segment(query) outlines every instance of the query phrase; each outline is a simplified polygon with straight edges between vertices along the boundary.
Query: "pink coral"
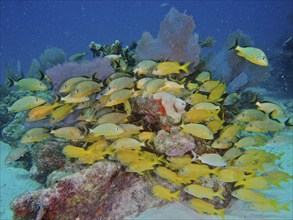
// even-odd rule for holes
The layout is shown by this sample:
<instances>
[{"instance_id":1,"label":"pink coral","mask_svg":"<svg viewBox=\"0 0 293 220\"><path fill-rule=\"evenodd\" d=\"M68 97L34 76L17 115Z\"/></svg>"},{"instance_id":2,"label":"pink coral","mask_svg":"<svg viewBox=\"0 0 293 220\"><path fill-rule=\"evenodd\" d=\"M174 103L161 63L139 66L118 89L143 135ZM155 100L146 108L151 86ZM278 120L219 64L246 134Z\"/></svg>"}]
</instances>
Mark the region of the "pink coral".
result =
<instances>
[{"instance_id":1,"label":"pink coral","mask_svg":"<svg viewBox=\"0 0 293 220\"><path fill-rule=\"evenodd\" d=\"M191 62L192 66L196 66L199 62L200 47L198 43L198 36L195 32L194 34L195 24L192 17L187 15L183 13L180 13L172 7L160 25L160 30L156 39L153 38L151 34L147 32L143 33L142 38L138 41L137 45L137 49L135 55L135 59L138 61L150 59L157 60L165 60L183 62Z\"/></svg>"}]
</instances>

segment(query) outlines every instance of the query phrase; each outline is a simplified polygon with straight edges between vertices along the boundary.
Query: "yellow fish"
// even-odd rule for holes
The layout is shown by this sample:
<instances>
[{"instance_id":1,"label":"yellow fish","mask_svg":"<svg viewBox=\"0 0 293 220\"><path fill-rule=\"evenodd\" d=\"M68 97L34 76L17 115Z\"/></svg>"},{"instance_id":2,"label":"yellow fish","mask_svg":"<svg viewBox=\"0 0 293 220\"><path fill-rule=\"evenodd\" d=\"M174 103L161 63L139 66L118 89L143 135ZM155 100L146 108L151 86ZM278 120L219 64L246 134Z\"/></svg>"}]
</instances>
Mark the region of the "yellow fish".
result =
<instances>
[{"instance_id":1,"label":"yellow fish","mask_svg":"<svg viewBox=\"0 0 293 220\"><path fill-rule=\"evenodd\" d=\"M224 213L225 209L215 209L214 205L210 203L204 201L200 199L194 198L188 201L188 206L189 206L194 209L200 214L205 215L203 214L212 215L219 215L222 219L226 218L224 216Z\"/></svg>"},{"instance_id":2,"label":"yellow fish","mask_svg":"<svg viewBox=\"0 0 293 220\"><path fill-rule=\"evenodd\" d=\"M141 133L137 135L138 139L138 140L143 142L148 141L148 143L153 142L154 138L156 137L156 133L154 132L146 131L145 131L141 132Z\"/></svg>"},{"instance_id":3,"label":"yellow fish","mask_svg":"<svg viewBox=\"0 0 293 220\"><path fill-rule=\"evenodd\" d=\"M261 111L254 109L247 109L243 111L236 116L236 120L243 122L262 121L265 120L267 117L265 113Z\"/></svg>"},{"instance_id":4,"label":"yellow fish","mask_svg":"<svg viewBox=\"0 0 293 220\"><path fill-rule=\"evenodd\" d=\"M204 198L211 199L211 200L215 198L213 197L218 197L224 200L226 200L225 199L222 194L224 191L224 187L221 187L216 193L212 188L204 187L196 184L192 184L187 186L184 188L184 191L191 195L201 199Z\"/></svg>"},{"instance_id":5,"label":"yellow fish","mask_svg":"<svg viewBox=\"0 0 293 220\"><path fill-rule=\"evenodd\" d=\"M273 200L268 200L256 203L250 203L248 207L251 209L262 212L275 212L279 213L282 210L290 211L289 206L290 203L279 204L276 199L271 199Z\"/></svg>"},{"instance_id":6,"label":"yellow fish","mask_svg":"<svg viewBox=\"0 0 293 220\"><path fill-rule=\"evenodd\" d=\"M211 132L207 126L201 124L191 123L189 124L182 124L180 127L182 128L182 132L188 133L196 137L203 139L210 140L214 139L213 133Z\"/></svg>"},{"instance_id":7,"label":"yellow fish","mask_svg":"<svg viewBox=\"0 0 293 220\"><path fill-rule=\"evenodd\" d=\"M201 92L205 92L209 93L217 87L220 83L220 81L219 80L215 81L216 80L209 80L211 81L207 81L202 84L199 88L200 93Z\"/></svg>"},{"instance_id":8,"label":"yellow fish","mask_svg":"<svg viewBox=\"0 0 293 220\"><path fill-rule=\"evenodd\" d=\"M86 96L80 98L72 97L71 94L66 95L68 96L62 97L61 96L60 100L66 103L80 103L90 100L90 98Z\"/></svg>"},{"instance_id":9,"label":"yellow fish","mask_svg":"<svg viewBox=\"0 0 293 220\"><path fill-rule=\"evenodd\" d=\"M211 78L211 74L209 72L205 71L203 72L202 72L194 79L197 81L203 83L210 80Z\"/></svg>"},{"instance_id":10,"label":"yellow fish","mask_svg":"<svg viewBox=\"0 0 293 220\"><path fill-rule=\"evenodd\" d=\"M121 89L121 90L116 91L111 94L108 98L108 100L106 104L104 105L107 107L109 107L117 105L123 103L131 97L134 91L134 90L125 89Z\"/></svg>"},{"instance_id":11,"label":"yellow fish","mask_svg":"<svg viewBox=\"0 0 293 220\"><path fill-rule=\"evenodd\" d=\"M267 199L264 194L257 192L254 191L249 189L239 188L241 189L235 190L232 193L233 198L234 197L237 198L246 202L254 202L258 203L259 202L263 202L267 200Z\"/></svg>"},{"instance_id":12,"label":"yellow fish","mask_svg":"<svg viewBox=\"0 0 293 220\"><path fill-rule=\"evenodd\" d=\"M224 168L226 169L222 169L215 173L220 181L227 182L235 182L244 178L245 178L246 175L245 175L244 171L243 171L236 169L228 168Z\"/></svg>"},{"instance_id":13,"label":"yellow fish","mask_svg":"<svg viewBox=\"0 0 293 220\"><path fill-rule=\"evenodd\" d=\"M174 199L178 201L179 202L180 202L179 195L181 191L182 190L179 190L173 193L168 189L159 185L154 185L152 189L153 190L153 194L163 200L173 201L172 200Z\"/></svg>"},{"instance_id":14,"label":"yellow fish","mask_svg":"<svg viewBox=\"0 0 293 220\"><path fill-rule=\"evenodd\" d=\"M199 178L200 177L209 177L209 174L213 174L217 172L219 168L214 169L210 169L207 165L197 164L190 163L185 166L179 171L179 175L182 176L187 176L185 177L191 176L195 179Z\"/></svg>"},{"instance_id":15,"label":"yellow fish","mask_svg":"<svg viewBox=\"0 0 293 220\"><path fill-rule=\"evenodd\" d=\"M213 89L208 97L208 101L215 102L221 101L222 99L223 94L226 93L226 84L224 83L220 83L217 87Z\"/></svg>"},{"instance_id":16,"label":"yellow fish","mask_svg":"<svg viewBox=\"0 0 293 220\"><path fill-rule=\"evenodd\" d=\"M76 103L68 103L70 104L65 104L62 106L61 106L56 109L54 109L51 115L50 120L50 124L54 124L60 121L61 121L67 116L74 111L73 108L75 105L76 107Z\"/></svg>"},{"instance_id":17,"label":"yellow fish","mask_svg":"<svg viewBox=\"0 0 293 220\"><path fill-rule=\"evenodd\" d=\"M155 78L146 77L145 78L139 79L136 83L136 88L138 89L142 89L140 90L144 89L144 88L147 82L148 83L150 81L151 81Z\"/></svg>"},{"instance_id":18,"label":"yellow fish","mask_svg":"<svg viewBox=\"0 0 293 220\"><path fill-rule=\"evenodd\" d=\"M95 82L95 81L88 80L86 81L82 81L75 85L73 91L72 89L71 94L70 92L71 97L76 98L80 98L88 96L92 94L93 93L99 92L101 90L102 84L100 83Z\"/></svg>"},{"instance_id":19,"label":"yellow fish","mask_svg":"<svg viewBox=\"0 0 293 220\"><path fill-rule=\"evenodd\" d=\"M266 112L268 114L272 113L271 114L271 116L275 118L286 118L286 112L277 104L270 102L265 102L259 103L261 102L256 102L256 106L257 105L259 110Z\"/></svg>"},{"instance_id":20,"label":"yellow fish","mask_svg":"<svg viewBox=\"0 0 293 220\"><path fill-rule=\"evenodd\" d=\"M77 116L78 121L79 120L83 120L88 122L92 122L96 121L96 112L95 108L92 108L90 107L86 109L81 113Z\"/></svg>"},{"instance_id":21,"label":"yellow fish","mask_svg":"<svg viewBox=\"0 0 293 220\"><path fill-rule=\"evenodd\" d=\"M179 186L183 183L185 183L185 180L176 173L170 170L165 167L161 166L158 166L154 171L157 175L174 183Z\"/></svg>"},{"instance_id":22,"label":"yellow fish","mask_svg":"<svg viewBox=\"0 0 293 220\"><path fill-rule=\"evenodd\" d=\"M127 122L127 117L129 116L125 113L116 112L113 112L103 115L97 119L97 123L96 124L112 123L117 124L123 123Z\"/></svg>"},{"instance_id":23,"label":"yellow fish","mask_svg":"<svg viewBox=\"0 0 293 220\"><path fill-rule=\"evenodd\" d=\"M135 172L141 175L145 175L144 174L143 172L148 170L152 170L154 169L154 165L156 165L156 162L150 161L146 161L137 159L133 161L132 161L127 165L128 167L126 169L127 172Z\"/></svg>"},{"instance_id":24,"label":"yellow fish","mask_svg":"<svg viewBox=\"0 0 293 220\"><path fill-rule=\"evenodd\" d=\"M253 121L247 124L244 130L246 131L255 132L260 132L279 131L283 124L280 123L274 120L268 119L267 119L263 121Z\"/></svg>"},{"instance_id":25,"label":"yellow fish","mask_svg":"<svg viewBox=\"0 0 293 220\"><path fill-rule=\"evenodd\" d=\"M253 63L262 66L268 66L268 60L264 52L261 50L257 48L251 47L242 47L238 45L238 41L236 38L234 45L228 50L232 50L233 49L237 51L237 55L240 56Z\"/></svg>"},{"instance_id":26,"label":"yellow fish","mask_svg":"<svg viewBox=\"0 0 293 220\"><path fill-rule=\"evenodd\" d=\"M22 136L21 141L21 142L26 143L37 142L51 137L50 132L50 130L45 128L33 128L29 130Z\"/></svg>"},{"instance_id":27,"label":"yellow fish","mask_svg":"<svg viewBox=\"0 0 293 220\"><path fill-rule=\"evenodd\" d=\"M213 111L220 110L220 106L214 104L210 102L202 102L198 103L192 106L190 109L208 110Z\"/></svg>"},{"instance_id":28,"label":"yellow fish","mask_svg":"<svg viewBox=\"0 0 293 220\"><path fill-rule=\"evenodd\" d=\"M218 115L219 110L213 111L205 109L192 109L182 115L183 122L196 123L207 122L215 120L220 120L220 119Z\"/></svg>"},{"instance_id":29,"label":"yellow fish","mask_svg":"<svg viewBox=\"0 0 293 220\"><path fill-rule=\"evenodd\" d=\"M225 161L229 161L234 159L238 157L243 154L243 151L240 149L234 147L232 148L231 148L224 153L223 158Z\"/></svg>"},{"instance_id":30,"label":"yellow fish","mask_svg":"<svg viewBox=\"0 0 293 220\"><path fill-rule=\"evenodd\" d=\"M82 77L82 76L80 77L74 77L67 80L62 84L59 90L60 93L66 93L70 92L74 89L77 84L83 81L88 81L91 79L87 77Z\"/></svg>"},{"instance_id":31,"label":"yellow fish","mask_svg":"<svg viewBox=\"0 0 293 220\"><path fill-rule=\"evenodd\" d=\"M140 62L135 66L135 67L133 71L135 74L139 75L143 75L151 73L154 68L156 67L157 63L155 61L149 60L145 60Z\"/></svg>"},{"instance_id":32,"label":"yellow fish","mask_svg":"<svg viewBox=\"0 0 293 220\"><path fill-rule=\"evenodd\" d=\"M204 95L199 93L195 93L191 95L187 97L186 97L184 101L189 104L194 105L201 102L208 102L208 98L207 95Z\"/></svg>"},{"instance_id":33,"label":"yellow fish","mask_svg":"<svg viewBox=\"0 0 293 220\"><path fill-rule=\"evenodd\" d=\"M224 140L219 140L219 138L217 139L212 143L211 147L217 149L227 149L231 147L232 147L233 143L232 141Z\"/></svg>"},{"instance_id":34,"label":"yellow fish","mask_svg":"<svg viewBox=\"0 0 293 220\"><path fill-rule=\"evenodd\" d=\"M107 136L111 136L121 134L124 132L124 129L118 125L117 125L113 123L107 123L96 126L92 129L90 129L90 133L92 133L97 136L101 136L102 135Z\"/></svg>"},{"instance_id":35,"label":"yellow fish","mask_svg":"<svg viewBox=\"0 0 293 220\"><path fill-rule=\"evenodd\" d=\"M87 52L82 52L84 53L80 53L74 54L69 57L69 61L73 62L77 62L83 59L84 56L88 54Z\"/></svg>"},{"instance_id":36,"label":"yellow fish","mask_svg":"<svg viewBox=\"0 0 293 220\"><path fill-rule=\"evenodd\" d=\"M222 120L212 120L214 121L210 121L206 123L208 128L210 129L213 134L215 134L223 127L223 123L226 121Z\"/></svg>"},{"instance_id":37,"label":"yellow fish","mask_svg":"<svg viewBox=\"0 0 293 220\"><path fill-rule=\"evenodd\" d=\"M235 143L234 146L238 148L240 148L252 146L264 146L266 143L266 139L262 136L248 136L243 138L242 138Z\"/></svg>"},{"instance_id":38,"label":"yellow fish","mask_svg":"<svg viewBox=\"0 0 293 220\"><path fill-rule=\"evenodd\" d=\"M152 74L155 75L160 76L164 76L169 75L175 73L175 74L179 74L181 69L183 71L186 73L189 73L188 65L189 67L190 63L191 62L188 62L181 66L180 65L178 62L165 62L157 64L157 66L153 69Z\"/></svg>"},{"instance_id":39,"label":"yellow fish","mask_svg":"<svg viewBox=\"0 0 293 220\"><path fill-rule=\"evenodd\" d=\"M268 182L278 187L279 188L281 188L280 182L287 182L291 179L292 181L293 177L293 176L291 176L286 172L278 170L275 170L267 172L262 175Z\"/></svg>"},{"instance_id":40,"label":"yellow fish","mask_svg":"<svg viewBox=\"0 0 293 220\"><path fill-rule=\"evenodd\" d=\"M143 89L145 94L152 94L157 92L160 88L166 81L166 79L155 79L157 78L150 80L146 82Z\"/></svg>"},{"instance_id":41,"label":"yellow fish","mask_svg":"<svg viewBox=\"0 0 293 220\"><path fill-rule=\"evenodd\" d=\"M190 155L187 154L182 157L168 157L167 160L171 163L168 163L168 167L169 167L173 170L180 170L184 168L186 166L191 163L191 159L192 159Z\"/></svg>"},{"instance_id":42,"label":"yellow fish","mask_svg":"<svg viewBox=\"0 0 293 220\"><path fill-rule=\"evenodd\" d=\"M14 102L11 107L7 107L8 111L18 112L32 109L33 108L41 105L45 103L46 101L44 99L34 96L26 96Z\"/></svg>"},{"instance_id":43,"label":"yellow fish","mask_svg":"<svg viewBox=\"0 0 293 220\"><path fill-rule=\"evenodd\" d=\"M254 176L256 177L251 177L245 178L241 180L239 180L233 185L236 186L242 185L243 187L244 188L260 190L266 189L270 189L271 187L269 183L264 177L260 176Z\"/></svg>"},{"instance_id":44,"label":"yellow fish","mask_svg":"<svg viewBox=\"0 0 293 220\"><path fill-rule=\"evenodd\" d=\"M135 148L144 146L144 142L140 142L137 140L133 138L120 138L113 142L110 146L113 148Z\"/></svg>"},{"instance_id":45,"label":"yellow fish","mask_svg":"<svg viewBox=\"0 0 293 220\"><path fill-rule=\"evenodd\" d=\"M8 81L7 86L10 87L15 85L22 89L33 91L43 91L47 90L47 86L44 83L37 79L33 78L24 78L17 81L13 81L12 79L8 78L7 77Z\"/></svg>"},{"instance_id":46,"label":"yellow fish","mask_svg":"<svg viewBox=\"0 0 293 220\"><path fill-rule=\"evenodd\" d=\"M83 133L77 128L75 127L70 126L68 127L63 127L55 130L51 130L51 132L50 133L54 135L56 137L72 140L80 140L84 138L85 137Z\"/></svg>"},{"instance_id":47,"label":"yellow fish","mask_svg":"<svg viewBox=\"0 0 293 220\"><path fill-rule=\"evenodd\" d=\"M118 149L114 149L115 155L115 159L119 161L123 164L126 165L133 161L137 160L139 156L139 149L137 148L116 148Z\"/></svg>"},{"instance_id":48,"label":"yellow fish","mask_svg":"<svg viewBox=\"0 0 293 220\"><path fill-rule=\"evenodd\" d=\"M104 95L109 95L116 91L127 88L133 87L134 86L130 86L136 81L136 78L124 77L119 77L110 82L106 88L104 92Z\"/></svg>"},{"instance_id":49,"label":"yellow fish","mask_svg":"<svg viewBox=\"0 0 293 220\"><path fill-rule=\"evenodd\" d=\"M235 124L231 124L233 125L227 125L222 131L218 139L221 142L227 142L234 141L236 137L236 136L241 129L242 128L241 125Z\"/></svg>"},{"instance_id":50,"label":"yellow fish","mask_svg":"<svg viewBox=\"0 0 293 220\"><path fill-rule=\"evenodd\" d=\"M57 102L53 104L46 104L36 107L32 109L28 112L25 120L29 122L36 121L46 118L55 108L63 104Z\"/></svg>"}]
</instances>

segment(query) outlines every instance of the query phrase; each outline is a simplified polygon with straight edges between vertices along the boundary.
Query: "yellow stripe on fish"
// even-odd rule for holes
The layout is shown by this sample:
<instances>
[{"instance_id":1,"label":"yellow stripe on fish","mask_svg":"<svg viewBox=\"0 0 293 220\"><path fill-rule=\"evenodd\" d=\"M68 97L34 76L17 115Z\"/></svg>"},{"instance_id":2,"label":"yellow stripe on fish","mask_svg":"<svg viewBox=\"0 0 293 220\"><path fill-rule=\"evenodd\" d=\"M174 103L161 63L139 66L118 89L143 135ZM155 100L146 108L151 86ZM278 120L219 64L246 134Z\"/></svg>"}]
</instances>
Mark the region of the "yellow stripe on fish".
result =
<instances>
[{"instance_id":1,"label":"yellow stripe on fish","mask_svg":"<svg viewBox=\"0 0 293 220\"><path fill-rule=\"evenodd\" d=\"M41 105L45 103L46 101L43 99L39 97L35 96L26 96L16 101L11 105L13 106L7 107L8 111L18 112L32 109L33 108Z\"/></svg>"},{"instance_id":2,"label":"yellow stripe on fish","mask_svg":"<svg viewBox=\"0 0 293 220\"><path fill-rule=\"evenodd\" d=\"M238 45L238 42L236 38L234 45L229 49L229 50L233 49L237 51L237 55L240 56L253 63L262 66L268 66L268 60L264 52L261 50L257 48L251 47L242 47Z\"/></svg>"}]
</instances>

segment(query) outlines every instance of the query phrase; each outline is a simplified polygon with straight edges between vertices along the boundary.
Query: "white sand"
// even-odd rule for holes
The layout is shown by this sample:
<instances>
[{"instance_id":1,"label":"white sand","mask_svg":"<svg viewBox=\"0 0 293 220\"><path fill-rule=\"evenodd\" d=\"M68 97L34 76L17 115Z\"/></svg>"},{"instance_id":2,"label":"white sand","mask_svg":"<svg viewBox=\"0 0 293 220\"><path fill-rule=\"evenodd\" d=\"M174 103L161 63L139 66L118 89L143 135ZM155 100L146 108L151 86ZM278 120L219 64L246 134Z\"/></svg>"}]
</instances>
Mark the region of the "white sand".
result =
<instances>
[{"instance_id":1,"label":"white sand","mask_svg":"<svg viewBox=\"0 0 293 220\"><path fill-rule=\"evenodd\" d=\"M4 161L7 155L10 150L10 146L0 141L0 152L1 156L0 167L0 181L1 179L0 185L1 189L0 198L0 220L8 220L12 219L12 212L10 209L10 204L13 200L15 198L21 194L30 191L40 188L41 186L40 184L30 179L29 176L28 171L22 169L10 167Z\"/></svg>"}]
</instances>

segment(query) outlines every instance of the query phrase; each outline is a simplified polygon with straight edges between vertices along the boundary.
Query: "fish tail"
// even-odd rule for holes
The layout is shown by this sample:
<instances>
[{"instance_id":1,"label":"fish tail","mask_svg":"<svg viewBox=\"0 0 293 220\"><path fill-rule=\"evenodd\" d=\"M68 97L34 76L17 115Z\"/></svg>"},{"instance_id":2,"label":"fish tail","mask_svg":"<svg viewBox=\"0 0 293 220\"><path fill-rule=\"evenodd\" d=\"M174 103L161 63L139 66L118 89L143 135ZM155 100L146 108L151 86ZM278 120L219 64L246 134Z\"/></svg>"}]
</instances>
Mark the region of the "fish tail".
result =
<instances>
[{"instance_id":1,"label":"fish tail","mask_svg":"<svg viewBox=\"0 0 293 220\"><path fill-rule=\"evenodd\" d=\"M290 202L286 202L288 203L281 204L276 208L278 208L288 211L289 211L289 206Z\"/></svg>"},{"instance_id":2,"label":"fish tail","mask_svg":"<svg viewBox=\"0 0 293 220\"><path fill-rule=\"evenodd\" d=\"M185 72L185 73L189 73L189 71L188 67L190 64L190 62L188 62L186 63L179 68Z\"/></svg>"},{"instance_id":3,"label":"fish tail","mask_svg":"<svg viewBox=\"0 0 293 220\"><path fill-rule=\"evenodd\" d=\"M238 39L237 38L236 38L233 45L229 48L227 49L230 50L238 48L236 47L239 46L238 41Z\"/></svg>"},{"instance_id":4,"label":"fish tail","mask_svg":"<svg viewBox=\"0 0 293 220\"><path fill-rule=\"evenodd\" d=\"M223 188L222 186L216 193L216 194L220 199L225 200L225 199L223 195L223 194L225 190L224 186Z\"/></svg>"},{"instance_id":5,"label":"fish tail","mask_svg":"<svg viewBox=\"0 0 293 220\"><path fill-rule=\"evenodd\" d=\"M218 215L224 220L225 219L224 210L226 209L214 209L217 211L215 211L217 215Z\"/></svg>"},{"instance_id":6,"label":"fish tail","mask_svg":"<svg viewBox=\"0 0 293 220\"><path fill-rule=\"evenodd\" d=\"M290 116L284 123L285 126L293 126L292 118Z\"/></svg>"},{"instance_id":7,"label":"fish tail","mask_svg":"<svg viewBox=\"0 0 293 220\"><path fill-rule=\"evenodd\" d=\"M240 185L244 185L244 181L242 180L237 181L234 185L234 187L236 187Z\"/></svg>"},{"instance_id":8,"label":"fish tail","mask_svg":"<svg viewBox=\"0 0 293 220\"><path fill-rule=\"evenodd\" d=\"M180 198L179 197L181 190L176 191L173 195L174 195L174 199L175 199L179 202L180 202Z\"/></svg>"},{"instance_id":9,"label":"fish tail","mask_svg":"<svg viewBox=\"0 0 293 220\"><path fill-rule=\"evenodd\" d=\"M11 78L7 77L7 86L10 87L14 86L15 83Z\"/></svg>"},{"instance_id":10,"label":"fish tail","mask_svg":"<svg viewBox=\"0 0 293 220\"><path fill-rule=\"evenodd\" d=\"M44 71L43 73L40 69L39 71L40 75L40 80L39 78L40 81L44 79L45 77Z\"/></svg>"}]
</instances>

